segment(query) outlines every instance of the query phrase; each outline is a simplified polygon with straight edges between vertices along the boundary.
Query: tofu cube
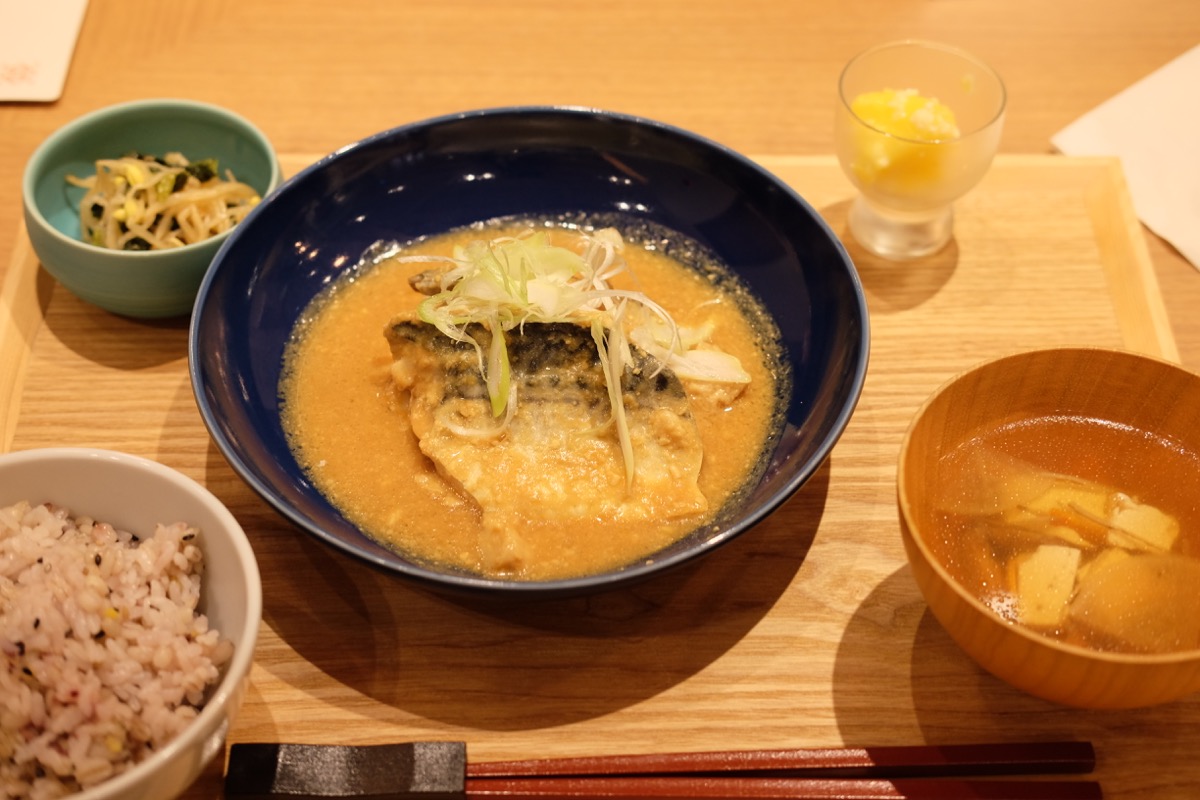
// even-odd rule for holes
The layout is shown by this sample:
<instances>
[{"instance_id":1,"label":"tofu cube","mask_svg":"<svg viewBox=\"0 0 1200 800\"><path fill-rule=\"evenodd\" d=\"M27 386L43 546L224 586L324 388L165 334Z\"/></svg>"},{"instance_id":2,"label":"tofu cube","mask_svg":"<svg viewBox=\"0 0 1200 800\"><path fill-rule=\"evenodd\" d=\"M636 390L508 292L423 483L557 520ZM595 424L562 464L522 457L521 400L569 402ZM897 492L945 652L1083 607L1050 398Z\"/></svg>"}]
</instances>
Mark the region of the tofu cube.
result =
<instances>
[{"instance_id":1,"label":"tofu cube","mask_svg":"<svg viewBox=\"0 0 1200 800\"><path fill-rule=\"evenodd\" d=\"M1171 550L1180 532L1179 522L1172 516L1151 505L1139 503L1125 494L1115 494L1112 500L1109 513L1109 522L1115 530L1110 533L1110 543L1136 550L1151 552L1166 552Z\"/></svg>"},{"instance_id":2,"label":"tofu cube","mask_svg":"<svg viewBox=\"0 0 1200 800\"><path fill-rule=\"evenodd\" d=\"M1077 548L1059 545L1042 545L1019 561L1016 568L1016 585L1014 593L1017 600L1018 619L1021 623L1040 628L1050 628L1058 626L1065 620L1069 603L1073 594L1082 553Z\"/></svg>"}]
</instances>

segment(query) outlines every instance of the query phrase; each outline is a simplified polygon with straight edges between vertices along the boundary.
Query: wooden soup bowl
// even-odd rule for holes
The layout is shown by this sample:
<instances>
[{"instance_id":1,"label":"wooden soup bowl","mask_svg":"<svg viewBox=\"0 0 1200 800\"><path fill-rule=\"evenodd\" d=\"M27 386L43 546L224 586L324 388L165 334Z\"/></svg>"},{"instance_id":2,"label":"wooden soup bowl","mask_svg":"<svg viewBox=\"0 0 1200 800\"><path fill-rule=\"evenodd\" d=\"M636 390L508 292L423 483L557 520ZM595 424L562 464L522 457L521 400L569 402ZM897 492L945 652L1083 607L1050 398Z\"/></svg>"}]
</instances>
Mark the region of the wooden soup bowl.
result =
<instances>
[{"instance_id":1,"label":"wooden soup bowl","mask_svg":"<svg viewBox=\"0 0 1200 800\"><path fill-rule=\"evenodd\" d=\"M1079 415L1128 425L1174 441L1191 452L1200 452L1200 377L1174 364L1129 352L1089 348L1064 348L1018 353L977 366L940 387L918 411L903 440L898 463L898 502L903 540L912 571L932 613L962 649L989 672L1031 695L1068 706L1106 709L1143 707L1168 702L1200 690L1200 649L1163 654L1133 654L1098 651L1054 640L1002 619L951 577L926 540L938 533L932 505L936 487L946 478L942 457L968 438L1007 422L1053 414ZM1168 475L1159 482L1173 485Z\"/></svg>"}]
</instances>

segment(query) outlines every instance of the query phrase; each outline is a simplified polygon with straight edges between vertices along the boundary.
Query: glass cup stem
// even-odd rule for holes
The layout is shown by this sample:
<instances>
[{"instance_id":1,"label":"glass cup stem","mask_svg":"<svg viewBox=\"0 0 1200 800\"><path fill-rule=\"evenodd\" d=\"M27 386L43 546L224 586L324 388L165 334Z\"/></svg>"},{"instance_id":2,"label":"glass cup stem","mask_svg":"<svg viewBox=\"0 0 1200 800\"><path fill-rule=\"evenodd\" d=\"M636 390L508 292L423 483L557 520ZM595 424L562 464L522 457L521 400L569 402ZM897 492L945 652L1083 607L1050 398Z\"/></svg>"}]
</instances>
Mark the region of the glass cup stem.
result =
<instances>
[{"instance_id":1,"label":"glass cup stem","mask_svg":"<svg viewBox=\"0 0 1200 800\"><path fill-rule=\"evenodd\" d=\"M849 228L856 241L869 252L891 260L904 260L922 257L936 252L947 244L953 232L953 206L949 205L926 211L915 212L887 209L871 202L869 198L861 194L853 201L848 218Z\"/></svg>"}]
</instances>

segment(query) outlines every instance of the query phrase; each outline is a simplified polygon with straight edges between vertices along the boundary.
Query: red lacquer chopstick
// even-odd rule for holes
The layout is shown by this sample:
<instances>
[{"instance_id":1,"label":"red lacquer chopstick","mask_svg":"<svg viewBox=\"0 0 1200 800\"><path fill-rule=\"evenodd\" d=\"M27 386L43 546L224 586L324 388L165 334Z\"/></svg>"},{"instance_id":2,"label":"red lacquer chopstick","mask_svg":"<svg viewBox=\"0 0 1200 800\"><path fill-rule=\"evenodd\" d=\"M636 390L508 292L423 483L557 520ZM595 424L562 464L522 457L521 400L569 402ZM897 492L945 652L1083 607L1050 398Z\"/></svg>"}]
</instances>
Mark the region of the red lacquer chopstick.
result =
<instances>
[{"instance_id":1,"label":"red lacquer chopstick","mask_svg":"<svg viewBox=\"0 0 1200 800\"><path fill-rule=\"evenodd\" d=\"M465 797L495 800L664 800L675 798L694 798L701 800L1098 800L1103 797L1099 785L1093 781L1067 780L998 780L943 778L783 778L660 776L606 777L529 777L519 778L466 778Z\"/></svg>"},{"instance_id":2,"label":"red lacquer chopstick","mask_svg":"<svg viewBox=\"0 0 1200 800\"><path fill-rule=\"evenodd\" d=\"M1057 742L822 748L728 751L577 757L467 763L467 777L666 775L671 774L708 775L754 774L780 777L816 773L831 777L921 777L979 775L1078 774L1090 772L1095 768L1095 752L1090 742L1062 741Z\"/></svg>"}]
</instances>

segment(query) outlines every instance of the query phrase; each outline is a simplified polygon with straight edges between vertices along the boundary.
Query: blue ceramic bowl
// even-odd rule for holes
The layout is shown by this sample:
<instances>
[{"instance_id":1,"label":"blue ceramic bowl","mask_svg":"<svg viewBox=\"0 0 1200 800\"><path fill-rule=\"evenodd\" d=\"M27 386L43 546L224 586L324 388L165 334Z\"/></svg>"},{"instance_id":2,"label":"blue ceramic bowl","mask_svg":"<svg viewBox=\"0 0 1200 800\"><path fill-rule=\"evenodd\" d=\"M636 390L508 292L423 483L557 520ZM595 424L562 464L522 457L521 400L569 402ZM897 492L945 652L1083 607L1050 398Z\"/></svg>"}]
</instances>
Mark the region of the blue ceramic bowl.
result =
<instances>
[{"instance_id":1,"label":"blue ceramic bowl","mask_svg":"<svg viewBox=\"0 0 1200 800\"><path fill-rule=\"evenodd\" d=\"M48 137L30 157L23 178L24 218L33 249L45 269L71 292L84 300L120 315L145 318L161 318L184 315L192 309L201 280L215 254L228 236L227 232L185 247L153 251L123 251L104 249L80 240L79 203L85 191L66 182L66 175L86 176L94 173L97 159L121 157L132 150L156 156L178 151L193 161L216 157L222 171L229 168L238 179L254 187L263 197L277 186L282 178L276 156L266 137L247 120L222 108L189 100L158 99L136 101L103 108L74 120Z\"/></svg>"},{"instance_id":2,"label":"blue ceramic bowl","mask_svg":"<svg viewBox=\"0 0 1200 800\"><path fill-rule=\"evenodd\" d=\"M199 291L192 317L189 348L191 380L198 406L216 444L240 476L287 519L335 549L393 573L435 587L520 594L568 593L608 588L667 570L713 550L754 526L784 502L820 467L850 418L864 382L868 353L868 318L861 284L846 251L815 210L785 184L746 158L691 133L649 120L586 109L529 107L479 111L438 118L385 132L333 153L292 178L245 220L220 250ZM652 558L613 572L569 580L523 583L439 572L378 545L345 520L309 482L291 454L280 420L277 390L285 345L299 314L332 277L356 263L367 247L379 240L405 240L504 215L550 216L566 212L625 213L673 229L709 248L761 297L781 329L794 389L762 478L721 524L683 539Z\"/></svg>"}]
</instances>

